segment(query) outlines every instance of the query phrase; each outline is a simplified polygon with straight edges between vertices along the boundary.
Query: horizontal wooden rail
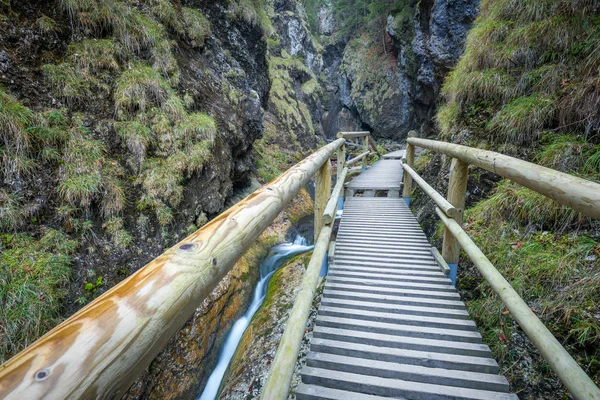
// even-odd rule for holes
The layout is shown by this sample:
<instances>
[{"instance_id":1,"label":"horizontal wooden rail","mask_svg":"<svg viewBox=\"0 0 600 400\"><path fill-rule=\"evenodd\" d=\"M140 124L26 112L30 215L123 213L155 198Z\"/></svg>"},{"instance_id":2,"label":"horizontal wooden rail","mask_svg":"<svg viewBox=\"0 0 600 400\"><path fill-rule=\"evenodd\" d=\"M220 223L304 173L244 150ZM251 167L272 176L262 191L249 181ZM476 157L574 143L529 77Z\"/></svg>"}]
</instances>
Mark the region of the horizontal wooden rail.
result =
<instances>
[{"instance_id":1,"label":"horizontal wooden rail","mask_svg":"<svg viewBox=\"0 0 600 400\"><path fill-rule=\"evenodd\" d=\"M361 160L365 157L366 157L371 153L368 151L365 152L347 161L345 165L350 166Z\"/></svg>"},{"instance_id":2,"label":"horizontal wooden rail","mask_svg":"<svg viewBox=\"0 0 600 400\"><path fill-rule=\"evenodd\" d=\"M0 399L64 399L119 398L150 363L173 335L185 322L255 240L317 171L344 143L346 139L339 139L320 149L273 181L244 199L95 300L0 367ZM329 241L331 227L327 225L321 234L315 252L322 252L323 242ZM301 297L312 297L310 290Z\"/></svg>"},{"instance_id":3,"label":"horizontal wooden rail","mask_svg":"<svg viewBox=\"0 0 600 400\"><path fill-rule=\"evenodd\" d=\"M370 132L366 131L360 131L356 132L342 132L338 133L338 137L342 137L346 139L350 139L363 137L371 135L370 134Z\"/></svg>"},{"instance_id":4,"label":"horizontal wooden rail","mask_svg":"<svg viewBox=\"0 0 600 400\"><path fill-rule=\"evenodd\" d=\"M600 220L600 184L522 160L494 152L443 142L417 138L409 138L407 143L447 155L497 174L551 198L592 218Z\"/></svg>"},{"instance_id":5,"label":"horizontal wooden rail","mask_svg":"<svg viewBox=\"0 0 600 400\"><path fill-rule=\"evenodd\" d=\"M444 274L448 276L449 275L451 270L447 263L437 249L438 248L432 247L431 252L434 258L440 267L440 268Z\"/></svg>"},{"instance_id":6,"label":"horizontal wooden rail","mask_svg":"<svg viewBox=\"0 0 600 400\"><path fill-rule=\"evenodd\" d=\"M329 224L334 221L337 210L338 204L338 198L341 194L343 190L346 177L348 173L348 167L344 167L344 168L338 178L335 186L330 197L325 209L323 216L323 224Z\"/></svg>"},{"instance_id":7,"label":"horizontal wooden rail","mask_svg":"<svg viewBox=\"0 0 600 400\"><path fill-rule=\"evenodd\" d=\"M577 400L600 400L600 390L533 312L501 274L497 270L457 222L448 216L437 207L435 211L491 287L496 292L512 315L556 373L563 383Z\"/></svg>"},{"instance_id":8,"label":"horizontal wooden rail","mask_svg":"<svg viewBox=\"0 0 600 400\"><path fill-rule=\"evenodd\" d=\"M460 213L460 210L457 209L424 180L411 168L407 164L403 163L402 167L423 190L436 204L439 207L449 216L454 217Z\"/></svg>"}]
</instances>

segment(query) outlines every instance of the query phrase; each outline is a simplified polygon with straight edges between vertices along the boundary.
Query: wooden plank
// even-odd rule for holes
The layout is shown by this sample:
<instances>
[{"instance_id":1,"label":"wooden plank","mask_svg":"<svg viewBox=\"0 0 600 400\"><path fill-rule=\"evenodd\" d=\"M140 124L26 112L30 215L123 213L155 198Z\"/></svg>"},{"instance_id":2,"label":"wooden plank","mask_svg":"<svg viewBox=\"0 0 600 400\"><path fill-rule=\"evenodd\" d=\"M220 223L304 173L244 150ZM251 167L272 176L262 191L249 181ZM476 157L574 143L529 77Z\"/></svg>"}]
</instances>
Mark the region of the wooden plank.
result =
<instances>
[{"instance_id":1,"label":"wooden plank","mask_svg":"<svg viewBox=\"0 0 600 400\"><path fill-rule=\"evenodd\" d=\"M496 398L517 399L514 395L507 394L508 385L505 379L497 375L498 365L491 357L490 349L481 343L481 337L451 281L442 273L423 232L403 199L357 197L347 200L337 236L333 263L330 267L311 345L310 359L317 360L321 369L318 377L312 374L313 361L309 361L302 371L306 392L335 388L348 390L348 382L339 382L339 372L366 374L354 375L357 380L343 398L369 398L374 380L386 378L384 387L394 388L393 397L409 398L425 384L434 384L442 399L447 393L462 394L466 387L486 390L478 392L476 398ZM408 383L402 380L408 372L414 379ZM390 395L382 385L381 394Z\"/></svg>"},{"instance_id":2,"label":"wooden plank","mask_svg":"<svg viewBox=\"0 0 600 400\"><path fill-rule=\"evenodd\" d=\"M13 400L100 398L120 397L193 313L240 257L316 172L345 141L340 138L314 153L275 180L261 188L180 242L138 271L96 299L0 367L0 398ZM325 234L323 240L328 242L330 234ZM317 268L317 278L322 257Z\"/></svg>"}]
</instances>

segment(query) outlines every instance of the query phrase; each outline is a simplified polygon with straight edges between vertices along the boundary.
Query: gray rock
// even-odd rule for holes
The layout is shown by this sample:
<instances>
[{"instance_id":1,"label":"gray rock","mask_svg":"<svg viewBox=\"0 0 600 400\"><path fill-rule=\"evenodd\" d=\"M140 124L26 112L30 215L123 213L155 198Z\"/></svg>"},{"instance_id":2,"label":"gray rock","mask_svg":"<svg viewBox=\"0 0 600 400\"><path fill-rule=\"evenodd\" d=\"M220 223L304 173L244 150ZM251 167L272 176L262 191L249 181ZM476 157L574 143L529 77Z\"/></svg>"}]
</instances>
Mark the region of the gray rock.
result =
<instances>
[{"instance_id":1,"label":"gray rock","mask_svg":"<svg viewBox=\"0 0 600 400\"><path fill-rule=\"evenodd\" d=\"M11 66L11 59L9 55L4 50L0 50L0 73L4 73L8 72Z\"/></svg>"}]
</instances>

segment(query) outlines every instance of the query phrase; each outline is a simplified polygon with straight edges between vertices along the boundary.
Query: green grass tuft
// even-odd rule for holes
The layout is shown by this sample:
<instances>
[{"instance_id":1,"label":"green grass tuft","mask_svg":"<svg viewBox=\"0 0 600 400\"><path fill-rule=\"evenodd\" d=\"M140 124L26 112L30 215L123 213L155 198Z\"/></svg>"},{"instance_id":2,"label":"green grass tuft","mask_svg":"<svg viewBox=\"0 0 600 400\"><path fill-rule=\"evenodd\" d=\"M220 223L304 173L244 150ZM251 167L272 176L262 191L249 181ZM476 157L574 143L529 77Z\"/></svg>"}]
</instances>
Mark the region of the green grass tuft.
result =
<instances>
[{"instance_id":1,"label":"green grass tuft","mask_svg":"<svg viewBox=\"0 0 600 400\"><path fill-rule=\"evenodd\" d=\"M121 75L117 81L114 96L116 110L119 117L124 119L134 116L138 112L144 112L152 106L155 105L159 107L163 105L171 89L166 80L161 76L159 72L148 66L142 65L136 65Z\"/></svg>"},{"instance_id":2,"label":"green grass tuft","mask_svg":"<svg viewBox=\"0 0 600 400\"><path fill-rule=\"evenodd\" d=\"M197 47L203 47L205 40L211 35L211 25L209 20L198 10L187 7L182 8L184 27L185 25L185 31L191 42L192 46Z\"/></svg>"},{"instance_id":3,"label":"green grass tuft","mask_svg":"<svg viewBox=\"0 0 600 400\"><path fill-rule=\"evenodd\" d=\"M79 245L63 233L49 228L41 238L37 239L22 234L12 235L5 234L0 236L0 320L4 323L0 324L0 362L4 362L59 323L60 319L61 300L66 294L66 286L70 280L72 256Z\"/></svg>"},{"instance_id":4,"label":"green grass tuft","mask_svg":"<svg viewBox=\"0 0 600 400\"><path fill-rule=\"evenodd\" d=\"M529 144L540 138L542 128L553 118L556 107L554 99L550 97L532 96L518 98L507 104L490 120L487 126L492 136L497 142L506 141L518 144Z\"/></svg>"},{"instance_id":5,"label":"green grass tuft","mask_svg":"<svg viewBox=\"0 0 600 400\"><path fill-rule=\"evenodd\" d=\"M21 174L25 174L31 171L34 166L28 154L31 146L31 136L27 129L32 125L34 116L32 111L26 107L14 97L0 88L0 136L2 139L0 146L0 154L1 170L2 176L6 179L18 178Z\"/></svg>"},{"instance_id":6,"label":"green grass tuft","mask_svg":"<svg viewBox=\"0 0 600 400\"><path fill-rule=\"evenodd\" d=\"M133 237L124 227L122 218L112 218L105 223L107 233L111 236L113 242L118 248L125 249L131 245L133 241Z\"/></svg>"}]
</instances>

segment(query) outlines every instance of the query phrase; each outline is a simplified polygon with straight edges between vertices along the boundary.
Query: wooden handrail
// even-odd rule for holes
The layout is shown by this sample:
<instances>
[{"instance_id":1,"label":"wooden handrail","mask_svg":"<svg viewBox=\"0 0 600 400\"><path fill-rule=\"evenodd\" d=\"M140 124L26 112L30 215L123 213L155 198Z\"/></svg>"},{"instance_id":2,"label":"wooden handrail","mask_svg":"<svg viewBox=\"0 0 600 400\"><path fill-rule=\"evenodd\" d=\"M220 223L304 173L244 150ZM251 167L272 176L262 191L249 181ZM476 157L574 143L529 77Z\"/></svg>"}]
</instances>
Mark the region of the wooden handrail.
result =
<instances>
[{"instance_id":1,"label":"wooden handrail","mask_svg":"<svg viewBox=\"0 0 600 400\"><path fill-rule=\"evenodd\" d=\"M424 180L411 168L405 163L403 163L402 167L423 190L436 204L439 207L449 216L453 217L459 213L460 211L457 209Z\"/></svg>"},{"instance_id":2,"label":"wooden handrail","mask_svg":"<svg viewBox=\"0 0 600 400\"><path fill-rule=\"evenodd\" d=\"M348 168L346 167L342 172L331 194L323 219L324 225L318 234L318 238L298 293L284 331L261 396L265 400L282 400L287 399L289 390L306 325L318 283L319 274L326 254L328 250L333 227L333 218L326 218L329 210L334 209L338 199L343 189L343 185Z\"/></svg>"},{"instance_id":3,"label":"wooden handrail","mask_svg":"<svg viewBox=\"0 0 600 400\"><path fill-rule=\"evenodd\" d=\"M342 137L346 139L360 138L362 137L369 136L371 132L365 131L358 131L356 132L341 132L337 134L338 138Z\"/></svg>"},{"instance_id":4,"label":"wooden handrail","mask_svg":"<svg viewBox=\"0 0 600 400\"><path fill-rule=\"evenodd\" d=\"M350 166L361 160L369 155L371 153L368 151L365 152L351 159L346 162L346 166Z\"/></svg>"},{"instance_id":5,"label":"wooden handrail","mask_svg":"<svg viewBox=\"0 0 600 400\"><path fill-rule=\"evenodd\" d=\"M512 315L556 373L563 383L577 400L600 400L600 390L583 370L540 320L526 303L518 294L471 239L458 223L436 207L436 212L442 221L456 239L487 282L498 295Z\"/></svg>"},{"instance_id":6,"label":"wooden handrail","mask_svg":"<svg viewBox=\"0 0 600 400\"><path fill-rule=\"evenodd\" d=\"M346 139L338 139L317 151L279 177L244 199L86 306L0 367L0 399L43 399L119 398L142 372L241 256L295 195L344 143ZM329 240L329 235L322 233L318 241Z\"/></svg>"},{"instance_id":7,"label":"wooden handrail","mask_svg":"<svg viewBox=\"0 0 600 400\"><path fill-rule=\"evenodd\" d=\"M600 184L564 173L529 162L494 152L443 142L417 138L409 138L407 143L447 155L497 174L511 180L557 201L562 204L574 209L589 217L600 220Z\"/></svg>"},{"instance_id":8,"label":"wooden handrail","mask_svg":"<svg viewBox=\"0 0 600 400\"><path fill-rule=\"evenodd\" d=\"M338 202L338 198L342 192L344 185L345 180L348 173L348 167L344 167L341 173L338 177L334 188L331 196L325 208L323 215L323 224L329 224L335 219L335 215L337 210Z\"/></svg>"},{"instance_id":9,"label":"wooden handrail","mask_svg":"<svg viewBox=\"0 0 600 400\"><path fill-rule=\"evenodd\" d=\"M339 132L338 137L340 141L349 138L364 137L362 148L367 151L346 162L345 157L345 145L339 148L337 158L337 175L336 184L330 196L321 219L323 225L319 232L315 232L316 241L314 251L306 271L299 291L285 328L284 332L261 396L265 400L283 400L287 398L306 324L318 282L319 273L326 253L328 249L339 197L343 191L345 179L349 173L349 166L363 159L362 171L366 166L365 162L369 154L367 138L370 132Z\"/></svg>"},{"instance_id":10,"label":"wooden handrail","mask_svg":"<svg viewBox=\"0 0 600 400\"><path fill-rule=\"evenodd\" d=\"M454 188L450 187L448 200L464 203L464 192L466 191L467 167L470 163L512 180L554 199L594 218L600 208L600 185L534 164L497 153L463 146L423 139L408 138L408 146L419 146L453 157L451 179L454 177ZM459 215L451 216L438 207L436 213L445 225L444 250L455 242L464 250L486 281L499 296L512 315L556 373L559 378L577 400L600 399L600 390L583 370L546 327L471 239L462 228L462 206L458 206ZM405 164L404 168L411 176L438 205L443 197L424 181L418 174ZM458 248L449 256L453 259L448 261L448 253L443 257L449 264L458 262ZM569 196L565 189L575 192ZM454 270L450 265L450 276ZM586 190L595 190L594 194ZM449 235L452 240L450 244Z\"/></svg>"}]
</instances>

